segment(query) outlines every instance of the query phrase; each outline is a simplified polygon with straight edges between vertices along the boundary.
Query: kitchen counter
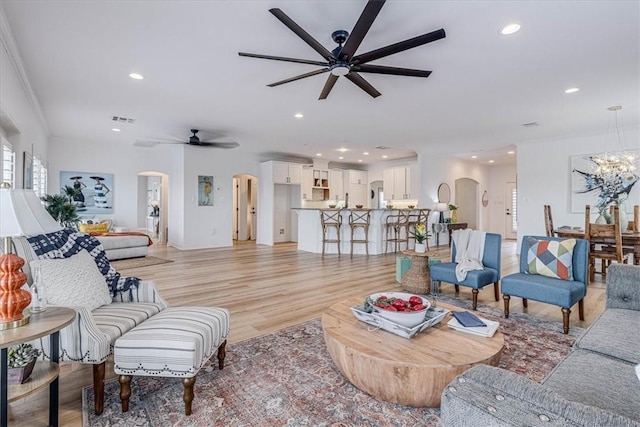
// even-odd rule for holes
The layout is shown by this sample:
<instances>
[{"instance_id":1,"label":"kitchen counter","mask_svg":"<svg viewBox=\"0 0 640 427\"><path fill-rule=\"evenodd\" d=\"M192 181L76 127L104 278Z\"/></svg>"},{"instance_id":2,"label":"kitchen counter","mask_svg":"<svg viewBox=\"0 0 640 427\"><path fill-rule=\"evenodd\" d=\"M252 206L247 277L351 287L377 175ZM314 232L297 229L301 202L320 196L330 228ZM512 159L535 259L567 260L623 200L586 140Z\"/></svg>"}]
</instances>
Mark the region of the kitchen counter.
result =
<instances>
[{"instance_id":1,"label":"kitchen counter","mask_svg":"<svg viewBox=\"0 0 640 427\"><path fill-rule=\"evenodd\" d=\"M386 240L385 231L386 233L385 224L386 218L391 214L398 211L400 209L366 209L349 208L345 209L341 209L342 225L340 232L341 242L341 254L351 254L351 229L349 225L349 215L352 210L369 210L371 214L370 224L368 236L369 241L368 245L369 255L384 254L385 250L384 244ZM320 211L325 210L336 210L328 208L324 209L314 208L292 208L293 211L297 213L298 219L298 250L322 254L322 229L320 215ZM366 250L364 244L354 244L354 254L359 254L366 255ZM337 244L327 244L325 254L337 254ZM393 248L390 244L389 252L393 252ZM358 233L363 232L358 229Z\"/></svg>"}]
</instances>

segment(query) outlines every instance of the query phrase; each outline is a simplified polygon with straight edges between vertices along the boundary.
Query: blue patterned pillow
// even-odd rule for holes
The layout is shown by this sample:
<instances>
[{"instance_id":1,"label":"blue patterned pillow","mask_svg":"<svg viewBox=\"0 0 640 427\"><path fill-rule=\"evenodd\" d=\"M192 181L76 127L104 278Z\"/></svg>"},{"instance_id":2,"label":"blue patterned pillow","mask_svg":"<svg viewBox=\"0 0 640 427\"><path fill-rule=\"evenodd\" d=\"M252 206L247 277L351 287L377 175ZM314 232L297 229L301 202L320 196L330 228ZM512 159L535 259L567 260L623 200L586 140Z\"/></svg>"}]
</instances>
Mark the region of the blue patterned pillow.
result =
<instances>
[{"instance_id":1,"label":"blue patterned pillow","mask_svg":"<svg viewBox=\"0 0 640 427\"><path fill-rule=\"evenodd\" d=\"M529 237L529 249L527 255L527 262L528 268L526 273L531 274L537 274L549 277L573 281L572 261L573 255L573 250L576 244L576 239L566 239L558 241L552 240L539 240Z\"/></svg>"}]
</instances>

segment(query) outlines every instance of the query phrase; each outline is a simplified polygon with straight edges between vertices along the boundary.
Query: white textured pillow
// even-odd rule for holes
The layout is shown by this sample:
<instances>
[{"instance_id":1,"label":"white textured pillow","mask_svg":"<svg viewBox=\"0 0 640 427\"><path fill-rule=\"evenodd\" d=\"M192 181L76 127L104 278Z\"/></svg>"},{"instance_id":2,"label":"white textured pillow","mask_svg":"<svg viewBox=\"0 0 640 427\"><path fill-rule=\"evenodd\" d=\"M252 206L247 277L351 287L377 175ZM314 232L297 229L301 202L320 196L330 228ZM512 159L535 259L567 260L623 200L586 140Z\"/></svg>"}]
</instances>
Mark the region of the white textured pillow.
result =
<instances>
[{"instance_id":1,"label":"white textured pillow","mask_svg":"<svg viewBox=\"0 0 640 427\"><path fill-rule=\"evenodd\" d=\"M77 254L65 259L48 259L34 260L29 263L32 271L36 267L40 267L42 280L45 285L47 303L52 305L71 306L81 306L93 310L112 301L105 278L99 270L92 256L86 250L82 250Z\"/></svg>"}]
</instances>

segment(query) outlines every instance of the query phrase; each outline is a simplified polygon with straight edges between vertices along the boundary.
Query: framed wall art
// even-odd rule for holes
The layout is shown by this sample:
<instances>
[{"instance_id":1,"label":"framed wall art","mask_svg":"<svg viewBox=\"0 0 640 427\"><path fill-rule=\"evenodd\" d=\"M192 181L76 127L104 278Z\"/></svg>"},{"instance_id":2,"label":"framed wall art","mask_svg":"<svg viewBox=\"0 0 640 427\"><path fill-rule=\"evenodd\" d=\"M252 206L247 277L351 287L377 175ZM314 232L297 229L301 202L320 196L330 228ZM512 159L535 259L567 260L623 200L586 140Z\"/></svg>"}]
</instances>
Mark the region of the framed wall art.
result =
<instances>
[{"instance_id":1,"label":"framed wall art","mask_svg":"<svg viewBox=\"0 0 640 427\"><path fill-rule=\"evenodd\" d=\"M198 206L213 206L213 176L208 176L198 175Z\"/></svg>"},{"instance_id":2,"label":"framed wall art","mask_svg":"<svg viewBox=\"0 0 640 427\"><path fill-rule=\"evenodd\" d=\"M73 198L73 203L76 207L76 211L79 215L96 214L113 214L114 186L114 181L113 174L90 172L60 171L60 187L70 186L79 191Z\"/></svg>"}]
</instances>

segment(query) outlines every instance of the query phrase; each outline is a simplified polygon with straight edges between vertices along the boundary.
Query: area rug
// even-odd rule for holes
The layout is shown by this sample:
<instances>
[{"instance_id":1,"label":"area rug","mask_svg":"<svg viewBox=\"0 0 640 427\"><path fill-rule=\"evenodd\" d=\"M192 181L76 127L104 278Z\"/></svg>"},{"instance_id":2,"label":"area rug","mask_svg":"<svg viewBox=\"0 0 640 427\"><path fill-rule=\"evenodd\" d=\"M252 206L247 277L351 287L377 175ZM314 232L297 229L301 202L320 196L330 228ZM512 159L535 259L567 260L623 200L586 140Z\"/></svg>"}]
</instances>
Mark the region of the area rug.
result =
<instances>
[{"instance_id":1,"label":"area rug","mask_svg":"<svg viewBox=\"0 0 640 427\"><path fill-rule=\"evenodd\" d=\"M221 372L216 365L207 364L197 376L192 416L185 416L181 381L177 379L133 377L129 413L121 413L118 380L109 380L105 386L105 409L101 416L95 416L93 402L93 388L89 386L83 389L83 418L84 426L287 426L439 426L439 409L411 408L381 401L355 388L338 371L325 348L320 319L314 319L270 334L227 346L226 366ZM572 326L570 335L564 335L555 323L543 321L524 314L513 313L509 319L504 319L498 311L481 307L481 316L501 322L500 329L505 337L505 346L500 366L540 382L570 351L575 338L583 330ZM464 306L465 302L445 297L440 300Z\"/></svg>"},{"instance_id":2,"label":"area rug","mask_svg":"<svg viewBox=\"0 0 640 427\"><path fill-rule=\"evenodd\" d=\"M171 260L165 259L153 256L144 256L146 257L133 258L111 261L110 263L117 271L136 268L169 263L174 262Z\"/></svg>"}]
</instances>

